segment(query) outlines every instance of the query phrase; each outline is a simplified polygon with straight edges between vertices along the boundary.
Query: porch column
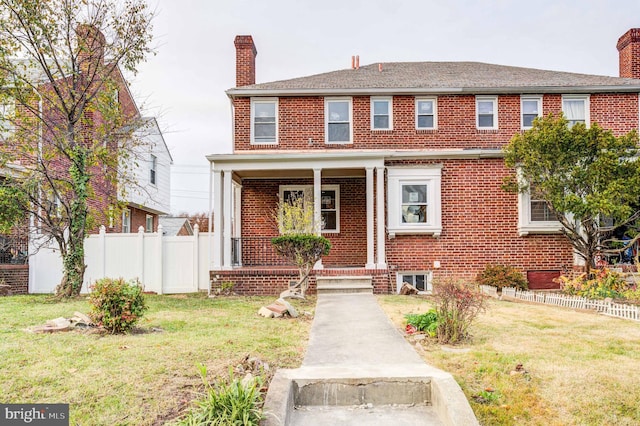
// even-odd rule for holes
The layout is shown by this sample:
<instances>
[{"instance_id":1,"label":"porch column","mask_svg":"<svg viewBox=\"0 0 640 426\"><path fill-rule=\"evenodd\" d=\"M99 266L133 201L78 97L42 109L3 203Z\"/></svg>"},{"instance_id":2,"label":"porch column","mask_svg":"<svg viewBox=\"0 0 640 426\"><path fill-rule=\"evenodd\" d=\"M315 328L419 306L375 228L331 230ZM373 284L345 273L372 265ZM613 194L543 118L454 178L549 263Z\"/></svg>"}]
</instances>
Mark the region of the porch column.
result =
<instances>
[{"instance_id":1,"label":"porch column","mask_svg":"<svg viewBox=\"0 0 640 426\"><path fill-rule=\"evenodd\" d=\"M314 179L313 186L313 190L314 204L313 208L314 214L314 232L316 236L321 236L321 225L322 221L321 210L321 175L322 169L318 168L314 168L313 171ZM314 266L315 269L323 269L322 260L321 259Z\"/></svg>"},{"instance_id":2,"label":"porch column","mask_svg":"<svg viewBox=\"0 0 640 426\"><path fill-rule=\"evenodd\" d=\"M376 197L377 205L376 203L377 223L377 269L387 269L385 247L386 243L385 232L385 211L384 207L385 193L384 177L385 167L376 167L376 176L377 180Z\"/></svg>"},{"instance_id":3,"label":"porch column","mask_svg":"<svg viewBox=\"0 0 640 426\"><path fill-rule=\"evenodd\" d=\"M366 269L376 269L374 246L374 169L371 167L366 167L366 220L367 256Z\"/></svg>"},{"instance_id":4,"label":"porch column","mask_svg":"<svg viewBox=\"0 0 640 426\"><path fill-rule=\"evenodd\" d=\"M223 218L223 266L222 264L223 269L231 269L232 264L231 259L232 218L233 214L232 194L233 190L232 183L232 176L233 172L230 170L224 170L223 180L224 178L223 187L223 209L224 213Z\"/></svg>"},{"instance_id":5,"label":"porch column","mask_svg":"<svg viewBox=\"0 0 640 426\"><path fill-rule=\"evenodd\" d=\"M222 218L223 214L222 207L222 178L220 170L213 170L213 182L212 186L213 204L213 241L211 259L212 264L211 267L214 270L220 270L222 265Z\"/></svg>"}]
</instances>

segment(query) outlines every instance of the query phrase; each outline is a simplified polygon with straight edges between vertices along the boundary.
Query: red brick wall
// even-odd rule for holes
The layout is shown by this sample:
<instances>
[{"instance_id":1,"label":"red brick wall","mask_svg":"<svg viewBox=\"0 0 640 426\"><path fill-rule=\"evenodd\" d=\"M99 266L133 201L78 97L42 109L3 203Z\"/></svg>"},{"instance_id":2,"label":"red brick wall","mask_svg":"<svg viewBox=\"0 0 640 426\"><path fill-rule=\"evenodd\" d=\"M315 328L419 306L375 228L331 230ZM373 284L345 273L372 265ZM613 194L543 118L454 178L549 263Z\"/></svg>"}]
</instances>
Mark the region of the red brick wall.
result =
<instances>
[{"instance_id":1,"label":"red brick wall","mask_svg":"<svg viewBox=\"0 0 640 426\"><path fill-rule=\"evenodd\" d=\"M426 149L453 148L491 148L500 147L507 143L513 135L521 130L520 115L520 95L502 95L498 97L498 110L499 130L477 130L475 124L475 95L443 95L437 97L437 130L415 130L415 96L393 96L393 131L370 131L370 96L353 96L353 144L324 144L324 97L279 97L278 145L250 145L250 98L235 99L235 150L282 150L303 149L307 150L328 149L334 150L367 149ZM619 135L638 128L638 94L591 94L591 120ZM562 94L543 96L543 114L558 113L562 110Z\"/></svg>"},{"instance_id":2,"label":"red brick wall","mask_svg":"<svg viewBox=\"0 0 640 426\"><path fill-rule=\"evenodd\" d=\"M8 285L11 287L10 291L12 295L21 294L28 294L29 267L28 263L23 265L0 265L0 284L5 283L3 284Z\"/></svg>"},{"instance_id":3,"label":"red brick wall","mask_svg":"<svg viewBox=\"0 0 640 426\"><path fill-rule=\"evenodd\" d=\"M387 241L387 262L390 267L399 271L412 271L433 270L434 278L451 275L473 277L488 264L507 264L515 266L524 271L571 268L573 263L571 247L567 239L561 235L532 235L520 237L517 230L518 218L517 195L504 192L501 188L502 179L510 173L501 159L484 159L480 160L443 160L442 179L442 217L443 231L439 238L417 235L399 235ZM440 261L440 269L433 269L434 261Z\"/></svg>"}]
</instances>

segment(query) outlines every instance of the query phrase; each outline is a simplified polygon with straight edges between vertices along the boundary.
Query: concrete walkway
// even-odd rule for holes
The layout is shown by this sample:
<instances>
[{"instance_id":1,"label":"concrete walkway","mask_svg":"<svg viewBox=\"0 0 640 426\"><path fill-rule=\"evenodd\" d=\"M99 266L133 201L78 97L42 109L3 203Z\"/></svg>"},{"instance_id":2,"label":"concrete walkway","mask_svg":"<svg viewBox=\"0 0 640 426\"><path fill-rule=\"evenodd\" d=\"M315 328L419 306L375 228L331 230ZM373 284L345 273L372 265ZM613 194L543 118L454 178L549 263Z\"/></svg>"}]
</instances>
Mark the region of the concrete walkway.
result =
<instances>
[{"instance_id":1,"label":"concrete walkway","mask_svg":"<svg viewBox=\"0 0 640 426\"><path fill-rule=\"evenodd\" d=\"M306 354L302 366L294 370L279 370L271 383L265 404L266 425L391 425L397 426L440 425L478 425L477 421L461 390L450 374L427 365L391 322L378 304L374 295L362 293L352 294L319 294Z\"/></svg>"}]
</instances>

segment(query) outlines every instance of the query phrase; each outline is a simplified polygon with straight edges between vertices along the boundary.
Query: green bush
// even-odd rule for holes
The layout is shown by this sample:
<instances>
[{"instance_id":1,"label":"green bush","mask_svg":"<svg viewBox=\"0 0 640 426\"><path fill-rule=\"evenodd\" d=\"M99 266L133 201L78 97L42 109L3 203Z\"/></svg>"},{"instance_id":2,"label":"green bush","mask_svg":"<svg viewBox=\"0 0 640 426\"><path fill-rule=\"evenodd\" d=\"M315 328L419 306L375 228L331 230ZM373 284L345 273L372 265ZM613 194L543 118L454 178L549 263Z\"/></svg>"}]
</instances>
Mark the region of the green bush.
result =
<instances>
[{"instance_id":1,"label":"green bush","mask_svg":"<svg viewBox=\"0 0 640 426\"><path fill-rule=\"evenodd\" d=\"M204 397L196 402L196 406L182 419L175 424L182 426L203 426L207 425L226 426L242 425L247 426L258 425L262 417L261 407L263 402L262 377L255 377L247 383L243 384L241 380L234 377L231 367L228 380L218 380L213 385L206 380L206 366L199 365L200 374L206 389Z\"/></svg>"},{"instance_id":2,"label":"green bush","mask_svg":"<svg viewBox=\"0 0 640 426\"><path fill-rule=\"evenodd\" d=\"M528 282L521 272L517 268L506 265L487 265L483 271L478 274L475 281L479 285L486 285L495 287L500 290L504 287L514 287L523 290L528 290Z\"/></svg>"},{"instance_id":3,"label":"green bush","mask_svg":"<svg viewBox=\"0 0 640 426\"><path fill-rule=\"evenodd\" d=\"M438 320L436 309L432 309L427 312L423 314L408 314L404 316L407 321L407 325L413 326L418 331L424 331L428 336L435 337L437 332Z\"/></svg>"},{"instance_id":4,"label":"green bush","mask_svg":"<svg viewBox=\"0 0 640 426\"><path fill-rule=\"evenodd\" d=\"M594 299L615 298L620 298L624 297L624 293L629 290L629 285L619 273L611 271L606 268L599 270L592 269L589 275L585 273L573 278L562 276L558 279L563 292L570 295L577 295L583 297Z\"/></svg>"},{"instance_id":5,"label":"green bush","mask_svg":"<svg viewBox=\"0 0 640 426\"><path fill-rule=\"evenodd\" d=\"M468 329L477 316L485 309L485 297L480 291L478 286L453 279L440 280L433 283L433 295L436 307L437 319L437 334L439 342L453 344L463 341L469 337Z\"/></svg>"},{"instance_id":6,"label":"green bush","mask_svg":"<svg viewBox=\"0 0 640 426\"><path fill-rule=\"evenodd\" d=\"M105 278L99 280L92 286L89 301L92 306L91 311L89 315L94 322L113 334L126 333L132 328L143 315L147 307L144 296L142 286L136 281L127 282L122 278L115 279L109 278Z\"/></svg>"}]
</instances>

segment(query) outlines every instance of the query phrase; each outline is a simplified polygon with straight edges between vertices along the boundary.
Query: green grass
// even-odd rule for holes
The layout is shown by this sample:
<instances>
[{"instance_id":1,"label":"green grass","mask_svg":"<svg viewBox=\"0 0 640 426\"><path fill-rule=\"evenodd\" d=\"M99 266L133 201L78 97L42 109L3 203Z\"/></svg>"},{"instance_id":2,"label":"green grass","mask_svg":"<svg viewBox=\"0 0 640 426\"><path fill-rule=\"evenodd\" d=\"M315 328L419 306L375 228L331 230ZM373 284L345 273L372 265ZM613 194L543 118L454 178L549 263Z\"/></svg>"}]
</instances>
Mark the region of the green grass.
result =
<instances>
[{"instance_id":1,"label":"green grass","mask_svg":"<svg viewBox=\"0 0 640 426\"><path fill-rule=\"evenodd\" d=\"M0 298L0 401L4 403L70 403L71 424L92 425L144 425L161 424L182 414L202 389L197 364L206 365L210 377L228 375L228 366L238 364L247 353L275 367L294 368L301 364L311 323L311 318L287 319L264 319L256 314L260 307L273 302L273 298L226 297L209 299L204 294L185 296L148 296L149 311L139 324L139 330L129 335L108 335L75 331L51 334L35 334L27 332L27 328L57 317L71 317L75 311L88 313L89 305L85 299L64 302L52 301L48 296L17 296ZM301 311L312 311L315 300L291 302Z\"/></svg>"},{"instance_id":2,"label":"green grass","mask_svg":"<svg viewBox=\"0 0 640 426\"><path fill-rule=\"evenodd\" d=\"M447 350L431 340L419 345L418 349L427 363L452 373L465 393L482 425L640 425L640 388L638 384L638 366L640 362L640 323L548 306L496 301L491 301L488 309L470 329L474 339L455 349L465 349L469 352ZM427 298L406 296L382 296L377 299L398 328L404 328L406 314L427 312L431 305ZM520 363L524 372L512 373ZM487 388L494 390L493 395L487 395Z\"/></svg>"}]
</instances>

